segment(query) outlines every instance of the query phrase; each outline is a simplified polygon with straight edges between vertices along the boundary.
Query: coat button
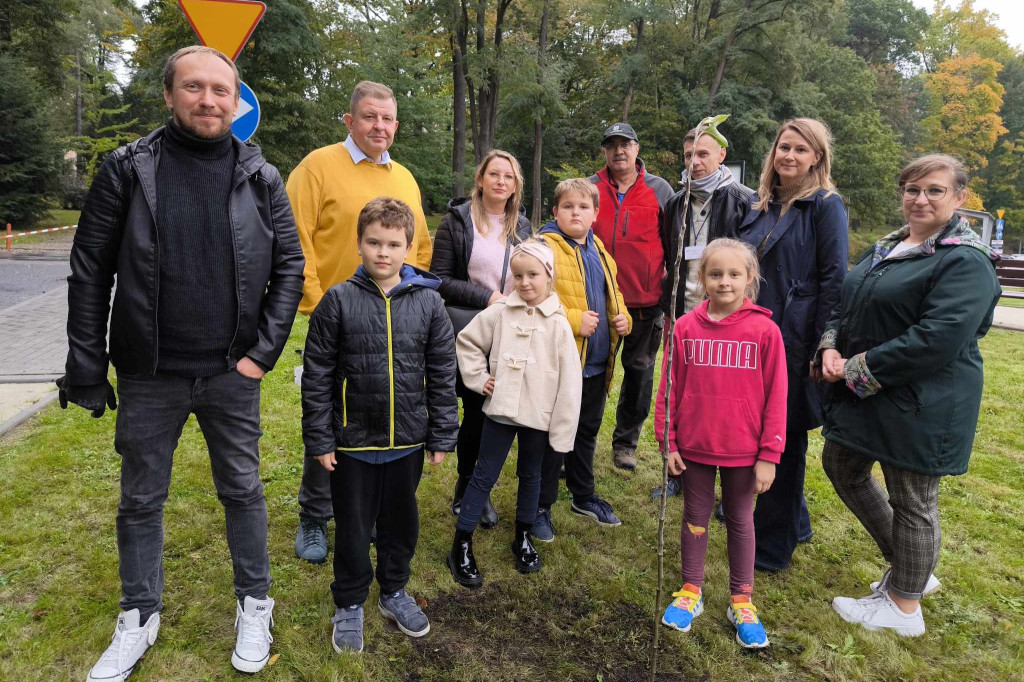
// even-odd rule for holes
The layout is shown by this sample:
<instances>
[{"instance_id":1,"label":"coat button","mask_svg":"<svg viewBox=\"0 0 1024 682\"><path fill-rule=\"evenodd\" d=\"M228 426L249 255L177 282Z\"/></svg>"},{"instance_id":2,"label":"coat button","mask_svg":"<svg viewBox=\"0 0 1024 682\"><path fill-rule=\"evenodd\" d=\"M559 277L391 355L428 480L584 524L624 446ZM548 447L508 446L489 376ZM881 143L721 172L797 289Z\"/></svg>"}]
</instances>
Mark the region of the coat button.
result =
<instances>
[{"instance_id":1,"label":"coat button","mask_svg":"<svg viewBox=\"0 0 1024 682\"><path fill-rule=\"evenodd\" d=\"M532 308L527 308L527 314L529 315L533 315L534 313L534 309Z\"/></svg>"},{"instance_id":2,"label":"coat button","mask_svg":"<svg viewBox=\"0 0 1024 682\"><path fill-rule=\"evenodd\" d=\"M778 302L780 305L783 301L783 299L781 296L777 296L775 300L777 304Z\"/></svg>"},{"instance_id":3,"label":"coat button","mask_svg":"<svg viewBox=\"0 0 1024 682\"><path fill-rule=\"evenodd\" d=\"M777 265L777 271L781 272L783 270L783 266L780 264L781 265Z\"/></svg>"}]
</instances>

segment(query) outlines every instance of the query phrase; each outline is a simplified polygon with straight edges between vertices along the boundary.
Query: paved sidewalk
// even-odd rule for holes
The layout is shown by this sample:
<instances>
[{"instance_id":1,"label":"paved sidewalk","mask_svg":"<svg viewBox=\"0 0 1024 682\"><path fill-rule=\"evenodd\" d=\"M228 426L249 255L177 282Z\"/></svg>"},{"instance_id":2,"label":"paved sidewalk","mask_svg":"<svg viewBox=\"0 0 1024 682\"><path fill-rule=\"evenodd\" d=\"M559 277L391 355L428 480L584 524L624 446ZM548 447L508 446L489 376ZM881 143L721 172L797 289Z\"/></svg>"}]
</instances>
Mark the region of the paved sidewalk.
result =
<instances>
[{"instance_id":1,"label":"paved sidewalk","mask_svg":"<svg viewBox=\"0 0 1024 682\"><path fill-rule=\"evenodd\" d=\"M65 283L51 291L0 311L0 383L15 383L48 382L63 375L68 349L66 333L68 291Z\"/></svg>"},{"instance_id":2,"label":"paved sidewalk","mask_svg":"<svg viewBox=\"0 0 1024 682\"><path fill-rule=\"evenodd\" d=\"M1024 331L1024 308L1019 307L1003 306L997 305L994 312L993 326L1013 330Z\"/></svg>"}]
</instances>

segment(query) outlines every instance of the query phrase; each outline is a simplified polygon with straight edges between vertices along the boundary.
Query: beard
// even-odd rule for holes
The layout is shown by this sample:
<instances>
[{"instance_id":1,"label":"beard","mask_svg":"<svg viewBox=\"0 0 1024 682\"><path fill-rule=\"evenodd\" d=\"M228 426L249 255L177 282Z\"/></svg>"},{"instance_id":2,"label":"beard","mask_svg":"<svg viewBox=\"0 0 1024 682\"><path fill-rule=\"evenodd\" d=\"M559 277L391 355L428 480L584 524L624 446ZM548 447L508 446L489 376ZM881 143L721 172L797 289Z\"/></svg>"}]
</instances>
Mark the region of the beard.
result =
<instances>
[{"instance_id":1,"label":"beard","mask_svg":"<svg viewBox=\"0 0 1024 682\"><path fill-rule=\"evenodd\" d=\"M182 120L177 114L173 114L175 122L180 128L196 138L210 140L220 138L231 132L231 126L230 122L221 126L215 130L207 132L199 129L187 121Z\"/></svg>"}]
</instances>

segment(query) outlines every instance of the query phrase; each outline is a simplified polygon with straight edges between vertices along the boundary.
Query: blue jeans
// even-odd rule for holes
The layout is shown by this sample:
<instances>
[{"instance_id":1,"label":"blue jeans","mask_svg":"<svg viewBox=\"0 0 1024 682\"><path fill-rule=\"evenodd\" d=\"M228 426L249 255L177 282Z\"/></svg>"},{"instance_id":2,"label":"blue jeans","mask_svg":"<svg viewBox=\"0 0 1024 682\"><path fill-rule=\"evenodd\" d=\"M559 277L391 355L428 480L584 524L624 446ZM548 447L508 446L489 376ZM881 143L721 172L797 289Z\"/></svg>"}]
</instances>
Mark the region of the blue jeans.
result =
<instances>
[{"instance_id":1,"label":"blue jeans","mask_svg":"<svg viewBox=\"0 0 1024 682\"><path fill-rule=\"evenodd\" d=\"M121 494L116 523L122 593L121 610L139 609L143 617L162 609L163 573L163 508L168 494L174 452L188 415L195 414L209 451L214 484L225 511L227 539L234 570L234 592L240 601L246 596L264 599L271 584L267 546L268 519L263 489L259 476L260 382L233 371L209 377L189 378L159 373L154 376L118 376L118 405L114 447L121 456Z\"/></svg>"}]
</instances>

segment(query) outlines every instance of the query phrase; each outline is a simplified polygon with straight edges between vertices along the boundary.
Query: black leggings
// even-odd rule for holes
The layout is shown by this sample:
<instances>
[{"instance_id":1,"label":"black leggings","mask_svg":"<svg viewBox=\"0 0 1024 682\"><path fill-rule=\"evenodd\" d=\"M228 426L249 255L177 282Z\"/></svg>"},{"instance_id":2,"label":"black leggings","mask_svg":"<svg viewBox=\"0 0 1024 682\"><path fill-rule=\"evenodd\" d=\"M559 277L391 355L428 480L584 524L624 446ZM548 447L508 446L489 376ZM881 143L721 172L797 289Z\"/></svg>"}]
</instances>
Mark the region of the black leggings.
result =
<instances>
[{"instance_id":1,"label":"black leggings","mask_svg":"<svg viewBox=\"0 0 1024 682\"><path fill-rule=\"evenodd\" d=\"M548 444L548 432L524 427L500 423L484 417L479 459L464 496L457 524L459 530L472 532L478 524L486 499L497 480L507 459L513 440L519 438L517 475L519 480L516 520L531 525L535 521L540 491L541 470Z\"/></svg>"}]
</instances>

